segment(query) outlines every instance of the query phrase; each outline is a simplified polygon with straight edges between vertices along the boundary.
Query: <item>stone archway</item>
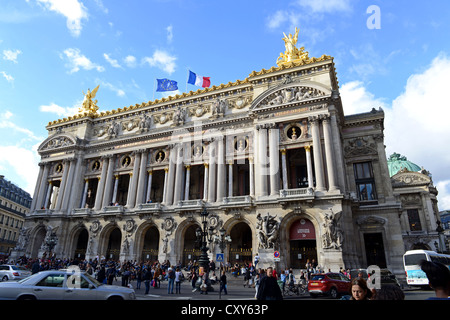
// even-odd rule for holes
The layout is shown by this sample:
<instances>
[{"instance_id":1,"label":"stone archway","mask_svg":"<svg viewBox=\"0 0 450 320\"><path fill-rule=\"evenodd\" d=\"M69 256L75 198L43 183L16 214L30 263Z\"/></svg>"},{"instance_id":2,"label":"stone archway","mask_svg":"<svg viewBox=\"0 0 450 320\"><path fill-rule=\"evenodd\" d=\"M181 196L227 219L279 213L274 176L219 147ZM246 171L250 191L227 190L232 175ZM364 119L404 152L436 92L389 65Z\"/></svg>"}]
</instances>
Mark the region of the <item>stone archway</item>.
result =
<instances>
[{"instance_id":1,"label":"stone archway","mask_svg":"<svg viewBox=\"0 0 450 320\"><path fill-rule=\"evenodd\" d=\"M243 221L240 221L229 228L229 233L231 240L228 253L228 261L233 265L237 263L241 265L242 264L247 264L253 262L253 241L252 230L248 223Z\"/></svg>"},{"instance_id":2,"label":"stone archway","mask_svg":"<svg viewBox=\"0 0 450 320\"><path fill-rule=\"evenodd\" d=\"M135 248L136 260L143 262L149 261L152 262L158 260L159 249L160 241L160 233L156 225L152 223L144 223L136 232L136 244Z\"/></svg>"},{"instance_id":3,"label":"stone archway","mask_svg":"<svg viewBox=\"0 0 450 320\"><path fill-rule=\"evenodd\" d=\"M34 235L30 239L34 239L31 245L30 254L31 258L37 258L39 257L39 253L44 241L46 234L46 230L44 226L40 226L35 230Z\"/></svg>"},{"instance_id":4,"label":"stone archway","mask_svg":"<svg viewBox=\"0 0 450 320\"><path fill-rule=\"evenodd\" d=\"M289 247L288 266L294 269L301 269L305 268L307 261L318 260L317 255L317 250L316 233L314 225L309 219L301 218L294 221L291 225L289 229Z\"/></svg>"},{"instance_id":5,"label":"stone archway","mask_svg":"<svg viewBox=\"0 0 450 320\"><path fill-rule=\"evenodd\" d=\"M106 226L102 231L102 233L99 238L98 255L105 258L107 260L117 260L120 258L120 254L122 241L122 233L118 225L114 223Z\"/></svg>"},{"instance_id":6,"label":"stone archway","mask_svg":"<svg viewBox=\"0 0 450 320\"><path fill-rule=\"evenodd\" d=\"M74 238L74 244L75 246L73 252L73 258L81 260L85 259L89 240L89 233L87 229L83 227L78 230L75 237Z\"/></svg>"}]
</instances>

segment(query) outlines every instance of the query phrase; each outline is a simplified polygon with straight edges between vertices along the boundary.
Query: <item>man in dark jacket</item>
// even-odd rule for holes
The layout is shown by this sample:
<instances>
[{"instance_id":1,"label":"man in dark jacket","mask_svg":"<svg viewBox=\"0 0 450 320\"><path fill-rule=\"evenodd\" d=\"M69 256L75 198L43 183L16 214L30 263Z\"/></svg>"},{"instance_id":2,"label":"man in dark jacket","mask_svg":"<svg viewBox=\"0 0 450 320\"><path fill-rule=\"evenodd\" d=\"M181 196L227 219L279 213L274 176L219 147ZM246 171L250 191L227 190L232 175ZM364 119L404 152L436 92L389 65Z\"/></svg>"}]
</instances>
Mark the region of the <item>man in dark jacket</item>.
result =
<instances>
[{"instance_id":1,"label":"man in dark jacket","mask_svg":"<svg viewBox=\"0 0 450 320\"><path fill-rule=\"evenodd\" d=\"M258 291L257 296L256 295L257 300L281 300L283 299L280 287L279 286L275 277L273 277L273 269L274 268L270 267L266 269L266 276L261 279Z\"/></svg>"}]
</instances>

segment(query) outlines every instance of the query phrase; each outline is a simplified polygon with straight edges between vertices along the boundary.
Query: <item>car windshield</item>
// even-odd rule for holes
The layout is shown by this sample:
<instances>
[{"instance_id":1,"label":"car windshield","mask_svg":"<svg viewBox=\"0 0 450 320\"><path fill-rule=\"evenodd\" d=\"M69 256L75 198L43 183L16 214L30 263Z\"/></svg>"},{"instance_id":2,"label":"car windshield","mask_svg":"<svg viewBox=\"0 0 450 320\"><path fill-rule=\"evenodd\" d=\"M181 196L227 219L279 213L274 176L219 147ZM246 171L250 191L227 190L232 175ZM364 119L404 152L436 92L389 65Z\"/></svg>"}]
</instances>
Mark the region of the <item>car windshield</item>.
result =
<instances>
[{"instance_id":1,"label":"car windshield","mask_svg":"<svg viewBox=\"0 0 450 320\"><path fill-rule=\"evenodd\" d=\"M317 280L315 281L322 280L326 277L323 275L314 275L312 279L313 280Z\"/></svg>"},{"instance_id":2,"label":"car windshield","mask_svg":"<svg viewBox=\"0 0 450 320\"><path fill-rule=\"evenodd\" d=\"M96 286L100 286L104 284L101 283L96 279L87 273L84 273L84 276Z\"/></svg>"}]
</instances>

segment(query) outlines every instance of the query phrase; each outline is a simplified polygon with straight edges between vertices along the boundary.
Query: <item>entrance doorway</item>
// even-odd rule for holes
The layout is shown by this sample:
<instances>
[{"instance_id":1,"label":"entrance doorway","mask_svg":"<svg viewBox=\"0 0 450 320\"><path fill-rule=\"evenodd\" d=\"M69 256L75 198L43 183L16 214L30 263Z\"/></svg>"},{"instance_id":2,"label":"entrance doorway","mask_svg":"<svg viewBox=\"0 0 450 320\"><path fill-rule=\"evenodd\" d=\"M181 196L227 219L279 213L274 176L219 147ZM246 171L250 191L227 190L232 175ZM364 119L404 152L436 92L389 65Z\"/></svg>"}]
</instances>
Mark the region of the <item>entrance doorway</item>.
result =
<instances>
[{"instance_id":1,"label":"entrance doorway","mask_svg":"<svg viewBox=\"0 0 450 320\"><path fill-rule=\"evenodd\" d=\"M230 236L232 240L230 247L229 256L229 262L233 265L237 263L241 265L245 263L245 264L252 263L252 233L250 228L246 222L240 222L231 229Z\"/></svg>"},{"instance_id":2,"label":"entrance doorway","mask_svg":"<svg viewBox=\"0 0 450 320\"><path fill-rule=\"evenodd\" d=\"M197 241L196 232L197 228L199 228L199 226L194 224L194 225L189 226L186 231L184 237L184 244L182 261L182 265L187 266L191 260L191 262L197 261L197 264L201 253L200 247Z\"/></svg>"},{"instance_id":3,"label":"entrance doorway","mask_svg":"<svg viewBox=\"0 0 450 320\"><path fill-rule=\"evenodd\" d=\"M290 242L290 263L289 267L296 269L304 269L307 261L317 260L317 250L315 228L313 224L310 220L306 219L300 219L295 221L290 228L289 238Z\"/></svg>"},{"instance_id":4,"label":"entrance doorway","mask_svg":"<svg viewBox=\"0 0 450 320\"><path fill-rule=\"evenodd\" d=\"M119 228L116 228L111 231L109 238L106 254L106 259L109 260L115 260L119 259L120 252L121 240L122 237L121 232Z\"/></svg>"},{"instance_id":5,"label":"entrance doorway","mask_svg":"<svg viewBox=\"0 0 450 320\"><path fill-rule=\"evenodd\" d=\"M386 261L382 233L364 233L364 239L366 254L367 264L368 266L375 265L381 268L386 268Z\"/></svg>"},{"instance_id":6,"label":"entrance doorway","mask_svg":"<svg viewBox=\"0 0 450 320\"><path fill-rule=\"evenodd\" d=\"M79 232L77 243L74 254L74 258L82 260L84 260L86 253L88 242L88 232L85 228Z\"/></svg>"},{"instance_id":7,"label":"entrance doorway","mask_svg":"<svg viewBox=\"0 0 450 320\"><path fill-rule=\"evenodd\" d=\"M144 243L141 258L142 261L154 261L158 260L159 246L159 233L158 229L154 226L151 226L146 232L144 238Z\"/></svg>"}]
</instances>

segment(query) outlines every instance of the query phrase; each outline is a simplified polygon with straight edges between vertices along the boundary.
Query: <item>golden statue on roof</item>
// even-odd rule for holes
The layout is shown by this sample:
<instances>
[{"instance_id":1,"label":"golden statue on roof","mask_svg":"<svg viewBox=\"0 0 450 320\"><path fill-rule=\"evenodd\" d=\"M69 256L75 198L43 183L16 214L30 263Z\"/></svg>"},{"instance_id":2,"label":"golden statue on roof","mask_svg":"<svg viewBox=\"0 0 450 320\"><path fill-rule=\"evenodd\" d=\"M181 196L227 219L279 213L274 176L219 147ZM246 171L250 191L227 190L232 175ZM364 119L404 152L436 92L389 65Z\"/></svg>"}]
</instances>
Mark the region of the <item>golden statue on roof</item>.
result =
<instances>
[{"instance_id":1,"label":"golden statue on roof","mask_svg":"<svg viewBox=\"0 0 450 320\"><path fill-rule=\"evenodd\" d=\"M96 104L97 104L98 100L93 100L95 97L100 85L99 85L93 90L91 92L89 88L86 94L83 91L83 94L85 97L83 101L82 106L79 110L80 114L81 113L87 112L89 115L96 114L99 108Z\"/></svg>"},{"instance_id":2,"label":"golden statue on roof","mask_svg":"<svg viewBox=\"0 0 450 320\"><path fill-rule=\"evenodd\" d=\"M304 51L304 47L298 48L296 46L298 39L299 30L296 26L294 36L290 33L288 37L284 32L284 38L281 39L285 42L285 47L286 49L284 53L280 53L280 55L277 60L277 65L280 66L291 63L296 61L307 60L309 59L307 51Z\"/></svg>"}]
</instances>

